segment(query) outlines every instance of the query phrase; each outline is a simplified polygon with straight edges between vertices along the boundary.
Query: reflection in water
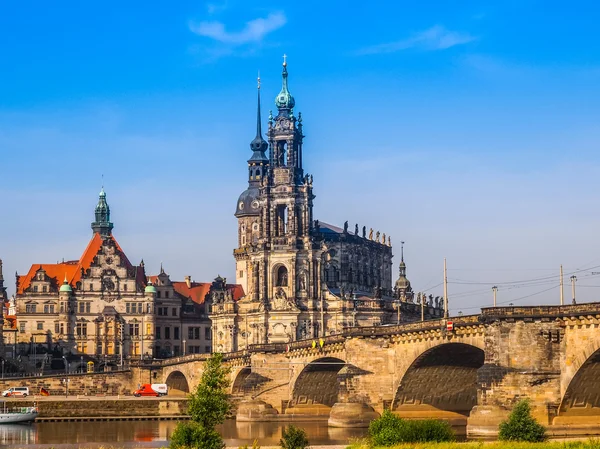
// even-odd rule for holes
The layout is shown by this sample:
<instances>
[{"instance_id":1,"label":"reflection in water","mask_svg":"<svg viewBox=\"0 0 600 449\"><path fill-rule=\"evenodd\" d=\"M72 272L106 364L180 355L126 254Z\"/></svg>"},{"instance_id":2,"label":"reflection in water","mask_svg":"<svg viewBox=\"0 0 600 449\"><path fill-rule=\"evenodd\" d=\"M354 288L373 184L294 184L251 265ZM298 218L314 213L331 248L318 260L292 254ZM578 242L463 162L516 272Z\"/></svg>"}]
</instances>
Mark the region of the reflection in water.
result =
<instances>
[{"instance_id":1,"label":"reflection in water","mask_svg":"<svg viewBox=\"0 0 600 449\"><path fill-rule=\"evenodd\" d=\"M56 445L61 444L101 443L142 444L156 447L165 446L178 422L172 421L115 421L111 422L41 422L28 425L0 425L0 445L11 445L17 447L40 444ZM246 444L251 445L255 438L261 446L278 446L283 429L290 423L252 423L229 420L217 428L224 437L227 446L237 447ZM325 422L294 422L293 424L306 430L311 444L346 444L350 439L364 436L366 429L349 429L329 428Z\"/></svg>"}]
</instances>

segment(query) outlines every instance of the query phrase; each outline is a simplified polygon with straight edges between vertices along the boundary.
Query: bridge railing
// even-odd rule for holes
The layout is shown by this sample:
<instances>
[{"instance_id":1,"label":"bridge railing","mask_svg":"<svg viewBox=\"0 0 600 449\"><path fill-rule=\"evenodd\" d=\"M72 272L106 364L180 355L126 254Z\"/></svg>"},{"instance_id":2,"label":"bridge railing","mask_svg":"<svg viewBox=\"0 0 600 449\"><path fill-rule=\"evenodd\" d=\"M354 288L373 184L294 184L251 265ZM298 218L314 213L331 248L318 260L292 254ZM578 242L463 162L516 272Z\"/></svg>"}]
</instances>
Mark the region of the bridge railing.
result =
<instances>
[{"instance_id":1,"label":"bridge railing","mask_svg":"<svg viewBox=\"0 0 600 449\"><path fill-rule=\"evenodd\" d=\"M598 314L600 310L600 303L596 302L592 303L586 303L571 305L522 306L494 307L482 308L481 314L482 318L489 317L501 318L506 317L566 317L593 314Z\"/></svg>"}]
</instances>

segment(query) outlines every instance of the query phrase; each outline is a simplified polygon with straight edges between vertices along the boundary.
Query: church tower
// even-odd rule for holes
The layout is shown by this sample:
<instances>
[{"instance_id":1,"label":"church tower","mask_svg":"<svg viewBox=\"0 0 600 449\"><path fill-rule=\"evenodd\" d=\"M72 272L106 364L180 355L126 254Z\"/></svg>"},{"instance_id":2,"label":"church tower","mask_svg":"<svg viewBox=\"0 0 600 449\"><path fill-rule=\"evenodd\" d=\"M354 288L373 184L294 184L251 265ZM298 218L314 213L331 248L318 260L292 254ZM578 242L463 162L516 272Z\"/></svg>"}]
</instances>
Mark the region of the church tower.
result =
<instances>
[{"instance_id":1,"label":"church tower","mask_svg":"<svg viewBox=\"0 0 600 449\"><path fill-rule=\"evenodd\" d=\"M90 225L94 233L99 233L102 237L106 237L111 235L114 223L110 222L110 209L107 203L106 198L106 193L102 187L99 197L98 203L95 209L95 221Z\"/></svg>"},{"instance_id":2,"label":"church tower","mask_svg":"<svg viewBox=\"0 0 600 449\"><path fill-rule=\"evenodd\" d=\"M260 89L260 78L259 76L257 92L257 122L256 135L250 144L252 155L248 161L248 187L238 198L235 215L238 220L238 247L233 251L236 259L236 280L243 288L245 293L253 295L258 299L257 292L252 287L256 282L259 274L255 272L254 265L249 262L248 252L257 246L260 236L260 220L261 214L260 189L267 179L269 164L269 160L265 153L268 149L268 144L262 137Z\"/></svg>"}]
</instances>

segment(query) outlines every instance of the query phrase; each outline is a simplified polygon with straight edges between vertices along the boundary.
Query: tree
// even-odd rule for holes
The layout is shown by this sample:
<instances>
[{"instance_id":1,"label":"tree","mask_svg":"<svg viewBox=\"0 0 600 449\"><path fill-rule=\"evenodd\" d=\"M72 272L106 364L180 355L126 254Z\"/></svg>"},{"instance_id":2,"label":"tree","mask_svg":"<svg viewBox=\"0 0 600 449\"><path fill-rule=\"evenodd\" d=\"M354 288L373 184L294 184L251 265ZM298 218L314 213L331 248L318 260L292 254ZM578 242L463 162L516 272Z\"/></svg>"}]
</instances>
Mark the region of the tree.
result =
<instances>
[{"instance_id":1,"label":"tree","mask_svg":"<svg viewBox=\"0 0 600 449\"><path fill-rule=\"evenodd\" d=\"M283 430L282 437L280 440L280 446L284 449L305 449L309 446L309 442L305 431L304 430L293 425L290 425L288 428Z\"/></svg>"},{"instance_id":2,"label":"tree","mask_svg":"<svg viewBox=\"0 0 600 449\"><path fill-rule=\"evenodd\" d=\"M508 419L500 424L499 431L499 440L510 441L541 442L547 439L545 427L538 423L531 415L531 409L529 400L525 399L519 401L515 406Z\"/></svg>"},{"instance_id":3,"label":"tree","mask_svg":"<svg viewBox=\"0 0 600 449\"><path fill-rule=\"evenodd\" d=\"M230 369L222 365L223 359L223 354L214 353L205 363L200 382L193 393L189 395L188 406L188 413L192 422L178 424L171 438L171 448L180 448L220 449L225 446L221 436L215 431L215 426L224 422L231 408L227 391L230 383L229 377Z\"/></svg>"}]
</instances>

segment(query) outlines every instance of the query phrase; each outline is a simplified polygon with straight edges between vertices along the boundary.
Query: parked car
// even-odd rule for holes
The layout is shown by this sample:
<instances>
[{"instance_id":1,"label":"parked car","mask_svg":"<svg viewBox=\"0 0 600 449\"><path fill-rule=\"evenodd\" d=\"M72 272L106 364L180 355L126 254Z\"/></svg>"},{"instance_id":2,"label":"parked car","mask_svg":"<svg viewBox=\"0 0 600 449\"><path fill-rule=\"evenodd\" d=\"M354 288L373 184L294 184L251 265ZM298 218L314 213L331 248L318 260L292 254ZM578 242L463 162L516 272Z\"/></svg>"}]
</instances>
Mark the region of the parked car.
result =
<instances>
[{"instance_id":1,"label":"parked car","mask_svg":"<svg viewBox=\"0 0 600 449\"><path fill-rule=\"evenodd\" d=\"M132 394L136 397L145 396L152 396L157 397L162 396L167 394L168 388L166 384L144 384L137 390Z\"/></svg>"},{"instance_id":2,"label":"parked car","mask_svg":"<svg viewBox=\"0 0 600 449\"><path fill-rule=\"evenodd\" d=\"M26 397L30 394L29 392L29 388L27 387L12 387L2 392L2 396L5 397Z\"/></svg>"}]
</instances>

